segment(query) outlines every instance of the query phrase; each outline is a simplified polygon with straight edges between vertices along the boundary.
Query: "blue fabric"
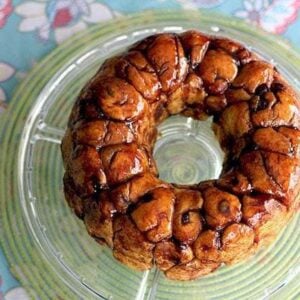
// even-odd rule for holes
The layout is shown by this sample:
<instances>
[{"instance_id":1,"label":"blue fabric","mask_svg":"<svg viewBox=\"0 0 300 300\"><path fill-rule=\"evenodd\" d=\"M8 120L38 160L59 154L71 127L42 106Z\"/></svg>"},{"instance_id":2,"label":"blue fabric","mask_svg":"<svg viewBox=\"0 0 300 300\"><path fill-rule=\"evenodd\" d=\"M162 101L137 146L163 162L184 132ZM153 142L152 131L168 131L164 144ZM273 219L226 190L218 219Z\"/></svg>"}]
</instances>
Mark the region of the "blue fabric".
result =
<instances>
[{"instance_id":1,"label":"blue fabric","mask_svg":"<svg viewBox=\"0 0 300 300\"><path fill-rule=\"evenodd\" d=\"M79 0L75 1L71 0L0 0L0 115L9 105L14 89L36 63L59 44L76 32L96 23L101 22L123 15L144 10L169 8L198 9L204 9L242 18L263 28L268 31L285 37L287 41L295 47L300 47L300 20L299 16L300 0L174 0L149 0L145 1L129 0ZM7 293L19 285L9 272L9 268L3 253L0 248L0 299L10 299ZM24 293L21 298L24 299ZM19 293L20 289L16 289Z\"/></svg>"}]
</instances>

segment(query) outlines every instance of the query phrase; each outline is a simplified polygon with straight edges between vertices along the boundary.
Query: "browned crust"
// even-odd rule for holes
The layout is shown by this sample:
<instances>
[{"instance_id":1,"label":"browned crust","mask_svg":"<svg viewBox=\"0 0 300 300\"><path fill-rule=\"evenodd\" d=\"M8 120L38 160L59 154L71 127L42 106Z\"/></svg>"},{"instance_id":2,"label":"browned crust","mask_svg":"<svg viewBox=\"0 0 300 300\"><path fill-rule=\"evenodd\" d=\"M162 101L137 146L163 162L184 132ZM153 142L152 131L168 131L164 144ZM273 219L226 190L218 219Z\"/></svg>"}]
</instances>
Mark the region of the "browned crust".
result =
<instances>
[{"instance_id":1,"label":"browned crust","mask_svg":"<svg viewBox=\"0 0 300 300\"><path fill-rule=\"evenodd\" d=\"M150 269L155 263L170 279L189 280L208 274L218 268L222 263L233 264L244 259L253 253L262 245L266 245L273 241L284 226L297 206L295 198L299 190L300 121L299 114L299 102L296 94L271 64L262 60L235 41L209 36L193 30L179 34L158 34L147 38L135 44L126 52L105 62L94 77L86 84L73 108L66 133L62 143L62 150L65 169L64 186L66 200L77 216L83 219L90 235L112 248L114 256L124 264L140 270ZM170 115L178 113L198 119L203 119L210 115L214 116L214 129L226 154L223 172L218 180L210 181L191 187L174 186L159 180L152 152L157 134L156 126Z\"/></svg>"}]
</instances>

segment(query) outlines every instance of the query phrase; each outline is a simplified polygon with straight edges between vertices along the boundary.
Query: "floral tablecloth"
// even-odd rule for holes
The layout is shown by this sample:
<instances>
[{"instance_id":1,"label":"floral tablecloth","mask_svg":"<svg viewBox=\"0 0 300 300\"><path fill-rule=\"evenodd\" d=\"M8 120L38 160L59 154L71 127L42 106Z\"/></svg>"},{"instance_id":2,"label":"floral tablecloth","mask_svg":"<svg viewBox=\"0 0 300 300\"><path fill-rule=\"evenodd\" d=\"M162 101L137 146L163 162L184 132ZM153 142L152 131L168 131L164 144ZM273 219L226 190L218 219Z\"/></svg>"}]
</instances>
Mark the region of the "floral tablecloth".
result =
<instances>
[{"instance_id":1,"label":"floral tablecloth","mask_svg":"<svg viewBox=\"0 0 300 300\"><path fill-rule=\"evenodd\" d=\"M16 86L26 75L29 70L54 48L76 32L82 30L91 25L134 12L152 9L206 9L238 17L255 24L268 31L285 37L287 42L300 49L300 0L150 0L144 1L132 0L26 0L0 0L0 117L9 105L10 99ZM26 292L10 273L8 264L0 247L0 299L20 299L24 300L28 299Z\"/></svg>"}]
</instances>

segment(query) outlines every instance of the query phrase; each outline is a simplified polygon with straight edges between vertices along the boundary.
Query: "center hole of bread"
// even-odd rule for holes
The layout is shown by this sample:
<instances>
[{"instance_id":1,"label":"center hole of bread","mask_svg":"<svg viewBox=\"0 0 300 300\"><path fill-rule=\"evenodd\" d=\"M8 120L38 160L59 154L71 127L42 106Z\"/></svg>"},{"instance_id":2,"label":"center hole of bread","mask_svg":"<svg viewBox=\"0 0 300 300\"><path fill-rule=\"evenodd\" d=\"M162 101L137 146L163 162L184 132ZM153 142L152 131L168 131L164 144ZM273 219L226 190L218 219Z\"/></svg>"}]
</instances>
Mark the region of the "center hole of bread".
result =
<instances>
[{"instance_id":1,"label":"center hole of bread","mask_svg":"<svg viewBox=\"0 0 300 300\"><path fill-rule=\"evenodd\" d=\"M168 182L188 185L198 183L205 180L218 178L221 173L224 155L211 127L212 120L202 121L195 120L178 115L169 118L158 126L159 134L158 139L155 145L154 156L159 172L160 178Z\"/></svg>"}]
</instances>

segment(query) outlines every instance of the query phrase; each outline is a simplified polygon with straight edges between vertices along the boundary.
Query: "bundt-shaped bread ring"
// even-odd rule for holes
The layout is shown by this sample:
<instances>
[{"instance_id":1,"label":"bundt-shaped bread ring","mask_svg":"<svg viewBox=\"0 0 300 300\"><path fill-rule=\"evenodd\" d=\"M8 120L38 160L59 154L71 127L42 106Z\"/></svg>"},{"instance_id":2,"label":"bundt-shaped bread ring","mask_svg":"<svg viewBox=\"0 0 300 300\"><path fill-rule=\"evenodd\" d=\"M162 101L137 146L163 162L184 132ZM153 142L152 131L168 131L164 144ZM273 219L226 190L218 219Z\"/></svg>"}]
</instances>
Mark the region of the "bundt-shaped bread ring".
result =
<instances>
[{"instance_id":1,"label":"bundt-shaped bread ring","mask_svg":"<svg viewBox=\"0 0 300 300\"><path fill-rule=\"evenodd\" d=\"M299 186L300 131L299 100L296 94L273 66L234 41L224 38L209 36L196 31L188 31L181 34L164 33L148 37L129 48L127 52L107 60L82 90L73 108L62 144L62 152L65 169L64 186L66 200L79 218L83 219L89 234L98 241L111 247L115 258L134 269L145 270L155 265L171 279L190 280L214 271L223 263L232 264L240 261L252 254L262 245L267 245L273 241L295 210ZM219 179L183 187L160 180L152 154L157 135L157 125L169 116L179 114L201 120L213 115L213 128L226 155L222 173Z\"/></svg>"}]
</instances>

